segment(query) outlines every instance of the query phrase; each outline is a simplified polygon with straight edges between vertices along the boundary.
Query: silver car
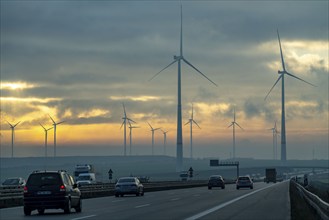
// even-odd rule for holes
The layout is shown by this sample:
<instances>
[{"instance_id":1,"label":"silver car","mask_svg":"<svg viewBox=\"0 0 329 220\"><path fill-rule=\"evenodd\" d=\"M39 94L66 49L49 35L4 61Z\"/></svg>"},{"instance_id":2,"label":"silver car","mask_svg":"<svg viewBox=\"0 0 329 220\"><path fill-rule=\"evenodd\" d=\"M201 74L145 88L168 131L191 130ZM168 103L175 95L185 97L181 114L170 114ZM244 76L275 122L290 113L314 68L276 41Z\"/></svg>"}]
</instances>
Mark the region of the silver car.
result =
<instances>
[{"instance_id":1,"label":"silver car","mask_svg":"<svg viewBox=\"0 0 329 220\"><path fill-rule=\"evenodd\" d=\"M240 176L236 182L236 189L244 188L248 188L253 189L253 183L252 179L248 176Z\"/></svg>"},{"instance_id":2,"label":"silver car","mask_svg":"<svg viewBox=\"0 0 329 220\"><path fill-rule=\"evenodd\" d=\"M143 196L144 194L144 187L140 182L138 178L134 177L124 177L119 179L115 186L115 195L116 197L123 196L126 194L134 194L137 196Z\"/></svg>"}]
</instances>

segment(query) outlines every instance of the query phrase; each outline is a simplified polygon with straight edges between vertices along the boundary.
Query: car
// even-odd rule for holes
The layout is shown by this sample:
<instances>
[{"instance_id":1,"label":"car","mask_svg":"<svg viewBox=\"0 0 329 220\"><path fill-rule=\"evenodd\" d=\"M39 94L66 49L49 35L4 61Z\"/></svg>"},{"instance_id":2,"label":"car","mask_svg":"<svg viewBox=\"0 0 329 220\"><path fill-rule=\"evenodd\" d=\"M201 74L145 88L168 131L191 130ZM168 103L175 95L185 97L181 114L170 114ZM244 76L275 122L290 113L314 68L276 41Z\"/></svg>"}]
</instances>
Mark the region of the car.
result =
<instances>
[{"instance_id":1,"label":"car","mask_svg":"<svg viewBox=\"0 0 329 220\"><path fill-rule=\"evenodd\" d=\"M123 177L119 179L115 186L115 195L116 197L123 196L126 194L134 194L137 196L144 196L144 187L137 177Z\"/></svg>"},{"instance_id":2,"label":"car","mask_svg":"<svg viewBox=\"0 0 329 220\"><path fill-rule=\"evenodd\" d=\"M26 183L24 179L20 177L14 177L12 178L8 178L2 183L2 187L20 187L25 185Z\"/></svg>"},{"instance_id":3,"label":"car","mask_svg":"<svg viewBox=\"0 0 329 220\"><path fill-rule=\"evenodd\" d=\"M76 182L78 185L79 186L93 184L97 183L96 180L95 173L80 173L78 177Z\"/></svg>"},{"instance_id":4,"label":"car","mask_svg":"<svg viewBox=\"0 0 329 220\"><path fill-rule=\"evenodd\" d=\"M238 178L236 182L236 189L244 188L248 188L253 189L253 183L252 179L248 176L242 176L238 177Z\"/></svg>"},{"instance_id":5,"label":"car","mask_svg":"<svg viewBox=\"0 0 329 220\"><path fill-rule=\"evenodd\" d=\"M45 209L63 209L65 213L70 213L73 207L77 213L82 211L82 202L81 193L77 185L74 181L73 177L65 171L59 170L61 171L35 171L30 174L24 187L24 197L23 201L24 207L24 214L29 216L33 210L37 210L39 214L44 214Z\"/></svg>"},{"instance_id":6,"label":"car","mask_svg":"<svg viewBox=\"0 0 329 220\"><path fill-rule=\"evenodd\" d=\"M221 177L223 176L217 175L214 175L210 176L210 177L208 181L208 188L209 190L213 188L211 187L222 187L220 188L225 189L225 183L223 178Z\"/></svg>"}]
</instances>

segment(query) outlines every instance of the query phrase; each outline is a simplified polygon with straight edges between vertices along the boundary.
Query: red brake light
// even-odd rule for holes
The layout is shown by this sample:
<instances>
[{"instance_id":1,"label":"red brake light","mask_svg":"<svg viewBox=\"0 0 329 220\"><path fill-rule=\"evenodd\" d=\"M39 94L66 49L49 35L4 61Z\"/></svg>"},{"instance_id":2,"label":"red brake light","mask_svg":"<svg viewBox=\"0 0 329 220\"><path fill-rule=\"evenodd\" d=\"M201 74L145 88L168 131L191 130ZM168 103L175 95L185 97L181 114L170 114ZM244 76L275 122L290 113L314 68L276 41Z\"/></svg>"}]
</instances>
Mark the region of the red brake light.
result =
<instances>
[{"instance_id":1,"label":"red brake light","mask_svg":"<svg viewBox=\"0 0 329 220\"><path fill-rule=\"evenodd\" d=\"M60 186L60 191L65 191L65 186L63 185Z\"/></svg>"},{"instance_id":2,"label":"red brake light","mask_svg":"<svg viewBox=\"0 0 329 220\"><path fill-rule=\"evenodd\" d=\"M27 186L24 186L24 193L27 193L28 191L28 190Z\"/></svg>"}]
</instances>

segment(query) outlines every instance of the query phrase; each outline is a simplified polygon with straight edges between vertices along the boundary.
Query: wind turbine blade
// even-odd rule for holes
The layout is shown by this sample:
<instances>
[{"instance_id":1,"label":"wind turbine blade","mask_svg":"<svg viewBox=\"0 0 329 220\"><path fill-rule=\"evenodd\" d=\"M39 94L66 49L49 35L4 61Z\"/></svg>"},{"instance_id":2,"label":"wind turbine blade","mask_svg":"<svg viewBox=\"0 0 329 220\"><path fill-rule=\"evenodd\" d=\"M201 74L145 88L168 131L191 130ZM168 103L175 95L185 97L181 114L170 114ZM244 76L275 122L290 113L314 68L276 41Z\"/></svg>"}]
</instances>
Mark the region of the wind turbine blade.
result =
<instances>
[{"instance_id":1,"label":"wind turbine blade","mask_svg":"<svg viewBox=\"0 0 329 220\"><path fill-rule=\"evenodd\" d=\"M130 121L134 123L138 123L133 120L129 118L126 118L130 124Z\"/></svg>"},{"instance_id":2,"label":"wind turbine blade","mask_svg":"<svg viewBox=\"0 0 329 220\"><path fill-rule=\"evenodd\" d=\"M120 129L121 129L125 122L125 120L124 120L120 127Z\"/></svg>"},{"instance_id":3,"label":"wind turbine blade","mask_svg":"<svg viewBox=\"0 0 329 220\"><path fill-rule=\"evenodd\" d=\"M213 84L217 87L219 86L211 80L204 74L189 62L184 58L182 58L184 62L190 66L200 74Z\"/></svg>"},{"instance_id":4,"label":"wind turbine blade","mask_svg":"<svg viewBox=\"0 0 329 220\"><path fill-rule=\"evenodd\" d=\"M41 127L42 125L42 127L46 132L46 128L40 123L39 123Z\"/></svg>"},{"instance_id":5,"label":"wind turbine blade","mask_svg":"<svg viewBox=\"0 0 329 220\"><path fill-rule=\"evenodd\" d=\"M193 120L194 124L196 124L201 130L201 128L195 120Z\"/></svg>"},{"instance_id":6,"label":"wind turbine blade","mask_svg":"<svg viewBox=\"0 0 329 220\"><path fill-rule=\"evenodd\" d=\"M11 126L9 127L13 127L13 125L7 121L7 123Z\"/></svg>"},{"instance_id":7,"label":"wind turbine blade","mask_svg":"<svg viewBox=\"0 0 329 220\"><path fill-rule=\"evenodd\" d=\"M126 112L124 103L122 103L124 112L124 117L126 117Z\"/></svg>"},{"instance_id":8,"label":"wind turbine blade","mask_svg":"<svg viewBox=\"0 0 329 220\"><path fill-rule=\"evenodd\" d=\"M268 96L271 92L275 86L282 77L282 75L280 75L280 76L270 90L264 99L265 100L266 100Z\"/></svg>"},{"instance_id":9,"label":"wind turbine blade","mask_svg":"<svg viewBox=\"0 0 329 220\"><path fill-rule=\"evenodd\" d=\"M151 129L153 130L153 127L147 122Z\"/></svg>"},{"instance_id":10,"label":"wind turbine blade","mask_svg":"<svg viewBox=\"0 0 329 220\"><path fill-rule=\"evenodd\" d=\"M287 72L285 72L286 74L297 79L306 83L312 86L317 87L317 86L310 83L292 74Z\"/></svg>"},{"instance_id":11,"label":"wind turbine blade","mask_svg":"<svg viewBox=\"0 0 329 220\"><path fill-rule=\"evenodd\" d=\"M54 124L56 124L52 117L48 114L48 115Z\"/></svg>"},{"instance_id":12,"label":"wind turbine blade","mask_svg":"<svg viewBox=\"0 0 329 220\"><path fill-rule=\"evenodd\" d=\"M58 125L65 122L66 121L62 121L58 123L55 123Z\"/></svg>"},{"instance_id":13,"label":"wind turbine blade","mask_svg":"<svg viewBox=\"0 0 329 220\"><path fill-rule=\"evenodd\" d=\"M236 121L235 123L240 129L244 130Z\"/></svg>"},{"instance_id":14,"label":"wind turbine blade","mask_svg":"<svg viewBox=\"0 0 329 220\"><path fill-rule=\"evenodd\" d=\"M182 3L181 5L181 23L180 38L180 54L181 58L183 55L183 40L182 33L183 31L182 28L183 30L182 25L182 17L183 19L182 12Z\"/></svg>"},{"instance_id":15,"label":"wind turbine blade","mask_svg":"<svg viewBox=\"0 0 329 220\"><path fill-rule=\"evenodd\" d=\"M50 128L48 128L47 131L51 130L52 129L54 128L52 127Z\"/></svg>"},{"instance_id":16,"label":"wind turbine blade","mask_svg":"<svg viewBox=\"0 0 329 220\"><path fill-rule=\"evenodd\" d=\"M13 126L15 127L22 121L20 121Z\"/></svg>"},{"instance_id":17,"label":"wind turbine blade","mask_svg":"<svg viewBox=\"0 0 329 220\"><path fill-rule=\"evenodd\" d=\"M284 61L283 55L282 51L280 38L278 29L277 28L278 42L279 40L280 52L281 58L283 70L286 71Z\"/></svg>"},{"instance_id":18,"label":"wind turbine blade","mask_svg":"<svg viewBox=\"0 0 329 220\"><path fill-rule=\"evenodd\" d=\"M190 122L190 120L184 124L185 125L189 124Z\"/></svg>"},{"instance_id":19,"label":"wind turbine blade","mask_svg":"<svg viewBox=\"0 0 329 220\"><path fill-rule=\"evenodd\" d=\"M163 71L176 62L178 60L175 60L172 62L160 71L157 73L151 78L148 80L150 81Z\"/></svg>"},{"instance_id":20,"label":"wind turbine blade","mask_svg":"<svg viewBox=\"0 0 329 220\"><path fill-rule=\"evenodd\" d=\"M232 122L227 128L230 128L233 124Z\"/></svg>"},{"instance_id":21,"label":"wind turbine blade","mask_svg":"<svg viewBox=\"0 0 329 220\"><path fill-rule=\"evenodd\" d=\"M160 128L157 128L153 129L154 131L157 130L162 129Z\"/></svg>"}]
</instances>

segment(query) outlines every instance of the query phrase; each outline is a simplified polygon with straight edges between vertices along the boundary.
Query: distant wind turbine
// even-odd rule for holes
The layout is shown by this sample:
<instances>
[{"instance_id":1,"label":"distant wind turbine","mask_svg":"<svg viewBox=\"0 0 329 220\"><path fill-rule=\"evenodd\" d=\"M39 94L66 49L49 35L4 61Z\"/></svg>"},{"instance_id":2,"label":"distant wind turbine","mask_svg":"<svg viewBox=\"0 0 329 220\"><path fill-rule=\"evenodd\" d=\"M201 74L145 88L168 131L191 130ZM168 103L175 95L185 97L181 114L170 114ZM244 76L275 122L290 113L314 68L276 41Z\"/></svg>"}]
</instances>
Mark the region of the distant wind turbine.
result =
<instances>
[{"instance_id":1,"label":"distant wind turbine","mask_svg":"<svg viewBox=\"0 0 329 220\"><path fill-rule=\"evenodd\" d=\"M287 158L286 155L286 138L285 119L285 93L284 80L284 76L285 74L299 80L304 82L310 85L314 86L316 86L300 78L295 76L287 71L286 69L284 60L282 50L279 33L278 29L277 31L277 34L279 43L281 59L282 66L283 70L282 71L278 70L278 74L280 74L279 78L277 80L272 87L266 96L264 100L266 100L269 95L275 86L280 80L281 78L282 84L282 100L281 119L281 161L284 162L285 162Z\"/></svg>"},{"instance_id":2,"label":"distant wind turbine","mask_svg":"<svg viewBox=\"0 0 329 220\"><path fill-rule=\"evenodd\" d=\"M193 123L199 127L201 129L197 122L193 119L193 103L192 105L192 109L191 118L189 120L185 125L190 124L190 158L193 158L193 146L192 142L193 140L192 136L193 132L192 133Z\"/></svg>"},{"instance_id":3,"label":"distant wind turbine","mask_svg":"<svg viewBox=\"0 0 329 220\"><path fill-rule=\"evenodd\" d=\"M18 123L14 124L14 125L10 123L7 121L7 122L9 125L12 131L12 141L11 146L12 150L11 155L12 159L14 156L14 139L15 135L14 132L15 134L14 130L16 126L21 122L19 121Z\"/></svg>"},{"instance_id":4,"label":"distant wind turbine","mask_svg":"<svg viewBox=\"0 0 329 220\"><path fill-rule=\"evenodd\" d=\"M45 156L47 159L47 138L48 134L47 136L49 130L53 129L53 127L47 129L40 123L39 123L42 128L44 129L45 133Z\"/></svg>"},{"instance_id":5,"label":"distant wind turbine","mask_svg":"<svg viewBox=\"0 0 329 220\"><path fill-rule=\"evenodd\" d=\"M276 120L274 126L275 127L268 129L271 130L272 130L273 138L273 160L276 160L277 158L277 140L278 130L277 132Z\"/></svg>"},{"instance_id":6,"label":"distant wind turbine","mask_svg":"<svg viewBox=\"0 0 329 220\"><path fill-rule=\"evenodd\" d=\"M167 134L169 131L165 131L161 130L164 136L164 155L166 155L166 146L167 140L166 142Z\"/></svg>"},{"instance_id":7,"label":"distant wind turbine","mask_svg":"<svg viewBox=\"0 0 329 220\"><path fill-rule=\"evenodd\" d=\"M122 103L124 112L123 122L120 128L122 128L123 125L124 127L124 156L126 156L126 129L127 123L133 122L136 123L136 122L129 118L127 116L124 103Z\"/></svg>"},{"instance_id":8,"label":"distant wind turbine","mask_svg":"<svg viewBox=\"0 0 329 220\"><path fill-rule=\"evenodd\" d=\"M136 128L140 128L136 126L132 126L130 122L129 123L129 127L130 131L129 133L130 145L129 154L131 157L132 153L132 129Z\"/></svg>"},{"instance_id":9,"label":"distant wind turbine","mask_svg":"<svg viewBox=\"0 0 329 220\"><path fill-rule=\"evenodd\" d=\"M177 162L176 167L176 171L182 171L183 167L183 147L182 126L182 118L181 97L181 61L185 62L187 65L191 67L200 74L213 84L216 86L218 85L211 80L193 65L183 57L183 42L182 29L183 31L182 22L182 6L181 4L181 9L180 40L180 55L178 56L174 55L174 61L172 62L156 74L149 80L151 80L157 76L159 74L170 66L177 62L178 64L178 85L177 112L177 139L176 158Z\"/></svg>"},{"instance_id":10,"label":"distant wind turbine","mask_svg":"<svg viewBox=\"0 0 329 220\"><path fill-rule=\"evenodd\" d=\"M233 158L234 160L236 155L235 148L236 147L235 140L235 125L237 125L240 129L244 130L236 121L236 119L235 108L233 109L234 113L234 119L228 127L228 128L232 126L233 126Z\"/></svg>"},{"instance_id":11,"label":"distant wind turbine","mask_svg":"<svg viewBox=\"0 0 329 220\"><path fill-rule=\"evenodd\" d=\"M161 129L159 128L153 128L148 122L149 127L150 126L152 134L152 157L154 154L154 131Z\"/></svg>"},{"instance_id":12,"label":"distant wind turbine","mask_svg":"<svg viewBox=\"0 0 329 220\"><path fill-rule=\"evenodd\" d=\"M56 123L50 115L48 115L53 123L54 133L54 157L56 157L56 129L57 125L58 125L65 122L66 121L63 121Z\"/></svg>"}]
</instances>

